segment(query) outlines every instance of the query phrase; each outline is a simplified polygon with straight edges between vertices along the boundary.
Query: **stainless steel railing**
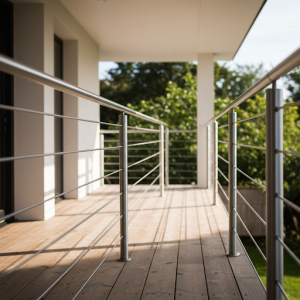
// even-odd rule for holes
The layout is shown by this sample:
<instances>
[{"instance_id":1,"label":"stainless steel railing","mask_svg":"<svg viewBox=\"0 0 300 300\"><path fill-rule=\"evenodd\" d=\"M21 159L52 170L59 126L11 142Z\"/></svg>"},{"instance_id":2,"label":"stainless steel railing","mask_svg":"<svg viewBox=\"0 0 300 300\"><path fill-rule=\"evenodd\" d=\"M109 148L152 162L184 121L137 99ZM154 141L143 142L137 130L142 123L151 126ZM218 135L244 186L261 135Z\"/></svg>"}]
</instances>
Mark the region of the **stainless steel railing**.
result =
<instances>
[{"instance_id":1,"label":"stainless steel railing","mask_svg":"<svg viewBox=\"0 0 300 300\"><path fill-rule=\"evenodd\" d=\"M47 156L58 156L67 155L73 153L100 151L102 164L104 161L104 150L119 151L117 155L119 159L116 170L104 174L105 169L101 171L100 177L44 200L39 201L34 204L8 214L0 218L0 222L15 216L78 189L98 181L102 182L106 178L112 177L112 175L119 174L119 183L120 189L119 194L60 235L41 249L36 252L0 276L1 279L18 270L45 250L63 238L115 200L120 198L120 215L106 231L85 251L69 266L67 270L54 281L37 299L43 299L69 271L90 251L95 247L112 228L115 224L120 223L120 237L113 247L73 298L74 300L83 288L103 263L115 247L120 243L120 261L126 261L130 260L128 253L128 231L153 195L148 199L132 222L128 225L128 213L132 208L159 179L155 192L160 188L160 195L164 197L164 126L168 126L167 124L94 94L56 78L19 63L0 54L0 71L16 76L20 76L36 83L53 88L60 91L71 95L80 97L98 104L104 106L111 108L122 113L119 117L119 124L112 124L104 122L49 113L17 107L4 105L0 105L0 109L29 114L34 114L56 118L70 119L75 121L96 123L100 125L103 124L117 127L118 141L117 145L110 147L104 147L104 141L102 136L101 143L103 144L99 148L67 151L8 157L4 157L0 158L0 163L19 160L31 159L34 165L34 159ZM128 128L137 128L127 125L127 115L132 115L155 124L159 125L159 129L154 131L160 135L157 140L138 143L129 144L128 135ZM137 180L137 181L128 188L128 169L155 156L159 156L160 163L148 173ZM145 144L159 144L159 151L155 155L132 163L128 165L128 154L131 148ZM158 174L156 177L135 202L128 209L128 191L139 183L151 173L158 170ZM149 131L147 128L138 128L134 133Z\"/></svg>"},{"instance_id":2,"label":"stainless steel railing","mask_svg":"<svg viewBox=\"0 0 300 300\"><path fill-rule=\"evenodd\" d=\"M300 260L287 245L284 241L283 236L283 204L287 205L298 212L300 212L300 207L283 196L283 174L284 168L283 159L283 155L291 155L300 156L299 152L287 151L283 149L283 110L290 107L300 105L300 101L292 103L284 104L281 90L276 88L276 81L282 76L296 67L300 64L300 48L265 75L244 93L209 121L209 126L213 125L213 169L214 203L218 205L218 186L228 201L229 225L229 256L239 256L236 245L236 239L241 240L237 233L237 218L239 219L260 253L262 257L266 262L267 270L267 280L266 289L262 283L266 291L266 299L269 300L289 299L284 289L283 280L284 276L283 259L283 255L284 249L292 257L298 266L300 266ZM256 149L260 151L264 151L266 156L266 186L260 183L238 167L237 156L237 152L239 148L243 148ZM237 142L237 124L244 122L252 122L253 120L265 116L266 120L266 147L241 144ZM261 217L239 191L237 179L237 172L238 172L266 191L266 221ZM237 193L248 207L266 228L266 256L262 251L244 222L237 210ZM273 88L266 90L266 111L245 119L238 120L237 115L234 109L261 90L267 87L271 83ZM228 161L223 157L218 154L218 147L219 143L227 144L228 150ZM228 141L222 141L218 140L218 133L220 128L228 128ZM218 166L219 159L228 164L228 179ZM218 173L228 182L228 197L219 181ZM218 119L228 113L228 123L218 127ZM258 277L259 277L253 264L252 265Z\"/></svg>"},{"instance_id":3,"label":"stainless steel railing","mask_svg":"<svg viewBox=\"0 0 300 300\"><path fill-rule=\"evenodd\" d=\"M140 181L144 179L155 179L155 177L146 177L156 171L158 166L164 165L165 181L165 185L174 184L197 184L197 156L196 152L197 146L197 142L196 138L197 132L196 130L171 130L167 127L164 132L165 140L165 145L164 149L165 157L165 164L159 154L163 152L160 148L163 144L163 140L159 145L158 149L152 147L136 148L131 150L138 150L133 154L128 154L129 159L138 157L142 159L128 166L128 168L135 166L140 167L137 169L129 170L130 173L128 177L130 183L139 178L131 174L150 171L138 180ZM101 175L114 171L119 162L117 161L118 157L117 155L109 154L105 154L110 151L109 147L105 147L106 151L103 151ZM103 148L106 142L111 146L118 142L113 136L119 132L116 130L107 129L109 130L101 130L100 135L100 147ZM157 142L147 141L144 137L137 140L129 140L133 142L137 141L140 142L133 145L140 146L155 144ZM118 183L118 177L113 176L103 179L110 183ZM134 130L132 128L127 133L132 134L136 133L141 134L146 132L140 129ZM147 133L155 134L159 134L158 130L147 129ZM104 137L108 135L112 137L110 139ZM146 167L153 168L152 170L145 169ZM161 133L159 140L163 137L163 134ZM145 151L150 152L146 156ZM153 154L151 152L158 150ZM114 178L114 182L110 180ZM154 161L151 159L157 159ZM111 161L106 161L107 159Z\"/></svg>"}]
</instances>

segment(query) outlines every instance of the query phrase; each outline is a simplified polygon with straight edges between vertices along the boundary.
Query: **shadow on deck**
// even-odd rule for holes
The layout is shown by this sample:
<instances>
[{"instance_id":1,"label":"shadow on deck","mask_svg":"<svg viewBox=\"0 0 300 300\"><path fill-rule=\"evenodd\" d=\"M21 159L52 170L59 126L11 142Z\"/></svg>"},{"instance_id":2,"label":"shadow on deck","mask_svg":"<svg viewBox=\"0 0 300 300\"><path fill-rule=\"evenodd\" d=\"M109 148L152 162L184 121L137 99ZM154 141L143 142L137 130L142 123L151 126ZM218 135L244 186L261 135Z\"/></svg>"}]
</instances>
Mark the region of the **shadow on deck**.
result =
<instances>
[{"instance_id":1,"label":"shadow on deck","mask_svg":"<svg viewBox=\"0 0 300 300\"><path fill-rule=\"evenodd\" d=\"M75 229L29 261L16 271L4 276L14 268L93 212L118 195L118 185L107 185L80 200L64 200L56 205L56 216L46 221L12 223L0 229L0 273L1 299L37 299L47 289L112 226L110 231L50 290L44 299L72 299L77 295L76 299L249 299L265 299L265 293L246 255L238 241L238 250L242 256L230 259L225 255L228 241L228 218L223 206L212 206L212 191L189 186L171 186L167 188L165 198L160 197L155 185L139 201L135 202L147 187L142 185L129 189L129 207L133 206L129 213L129 227L133 223L129 231L129 248L131 261L126 263L117 261L119 254L119 246L113 247L119 238L119 221L113 226L119 216L119 202L118 198ZM101 262L110 251L112 252L91 278L91 276ZM144 206L143 213L138 214Z\"/></svg>"}]
</instances>

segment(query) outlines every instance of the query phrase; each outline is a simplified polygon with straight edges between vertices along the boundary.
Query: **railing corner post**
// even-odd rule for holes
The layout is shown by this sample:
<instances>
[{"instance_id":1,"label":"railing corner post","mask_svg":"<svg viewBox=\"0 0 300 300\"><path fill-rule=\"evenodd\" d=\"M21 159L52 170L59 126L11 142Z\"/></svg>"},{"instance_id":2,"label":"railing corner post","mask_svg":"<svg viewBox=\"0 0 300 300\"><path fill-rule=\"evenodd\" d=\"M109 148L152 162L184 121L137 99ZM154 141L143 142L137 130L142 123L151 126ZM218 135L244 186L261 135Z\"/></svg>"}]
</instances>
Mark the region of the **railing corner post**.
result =
<instances>
[{"instance_id":1,"label":"railing corner post","mask_svg":"<svg viewBox=\"0 0 300 300\"><path fill-rule=\"evenodd\" d=\"M159 158L160 168L159 166L160 176L160 196L163 197L164 197L164 126L162 125L160 125L159 140L160 140L159 145L159 152L160 150Z\"/></svg>"},{"instance_id":2,"label":"railing corner post","mask_svg":"<svg viewBox=\"0 0 300 300\"><path fill-rule=\"evenodd\" d=\"M122 193L120 196L120 235L122 238L120 244L120 261L129 261L130 259L128 255L128 168L127 167L128 161L127 124L127 115L123 114L119 116L119 124L123 126L119 126L119 144L121 147L119 150L119 166L121 170L119 177L120 193Z\"/></svg>"},{"instance_id":3,"label":"railing corner post","mask_svg":"<svg viewBox=\"0 0 300 300\"><path fill-rule=\"evenodd\" d=\"M213 159L214 166L213 170L214 170L213 174L214 178L213 184L213 188L214 194L213 192L214 201L214 205L218 205L218 122L216 121L214 121L214 161Z\"/></svg>"},{"instance_id":4,"label":"railing corner post","mask_svg":"<svg viewBox=\"0 0 300 300\"><path fill-rule=\"evenodd\" d=\"M267 300L282 300L283 296L277 282L283 287L283 249L277 238L283 239L283 203L276 195L283 195L283 154L275 151L278 150L283 150L283 110L276 111L276 107L282 106L283 104L282 90L276 88L276 82L275 80L271 89L266 89L266 218L267 222L266 233L266 245L267 267L266 277L267 291Z\"/></svg>"},{"instance_id":5,"label":"railing corner post","mask_svg":"<svg viewBox=\"0 0 300 300\"><path fill-rule=\"evenodd\" d=\"M211 186L211 132L210 125L207 125L207 188L209 189Z\"/></svg>"},{"instance_id":6,"label":"railing corner post","mask_svg":"<svg viewBox=\"0 0 300 300\"><path fill-rule=\"evenodd\" d=\"M169 127L166 127L165 130L165 183L168 188L169 185Z\"/></svg>"},{"instance_id":7,"label":"railing corner post","mask_svg":"<svg viewBox=\"0 0 300 300\"><path fill-rule=\"evenodd\" d=\"M227 254L228 256L235 257L240 255L240 253L236 251L236 236L237 228L236 223L237 225L236 214L236 203L237 195L236 191L237 181L237 172L236 168L237 164L237 152L236 145L237 141L236 120L236 114L233 108L228 114L228 124L229 140L228 147L229 169L229 182L228 191L229 201L228 205L229 219L229 251Z\"/></svg>"},{"instance_id":8,"label":"railing corner post","mask_svg":"<svg viewBox=\"0 0 300 300\"><path fill-rule=\"evenodd\" d=\"M104 175L104 150L100 150L100 177L103 177ZM104 147L104 134L100 132L100 149L103 149ZM100 180L100 185L103 186L105 185L105 180L104 178Z\"/></svg>"}]
</instances>

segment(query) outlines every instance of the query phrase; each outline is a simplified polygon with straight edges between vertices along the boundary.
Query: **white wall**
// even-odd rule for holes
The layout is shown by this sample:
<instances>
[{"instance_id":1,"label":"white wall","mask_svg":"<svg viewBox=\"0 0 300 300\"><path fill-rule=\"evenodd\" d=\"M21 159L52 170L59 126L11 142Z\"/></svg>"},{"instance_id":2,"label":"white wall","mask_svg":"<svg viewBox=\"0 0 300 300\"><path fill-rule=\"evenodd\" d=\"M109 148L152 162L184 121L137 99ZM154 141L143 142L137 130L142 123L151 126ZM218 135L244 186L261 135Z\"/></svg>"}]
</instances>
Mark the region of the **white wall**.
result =
<instances>
[{"instance_id":1,"label":"white wall","mask_svg":"<svg viewBox=\"0 0 300 300\"><path fill-rule=\"evenodd\" d=\"M63 40L64 56L63 72L64 80L99 95L98 68L99 47L58 0L52 0L41 3L27 3L28 1L20 1L14 4L15 16L15 59L51 75L54 75L54 33ZM54 156L44 157L44 158L19 161L15 163L15 208L19 209L48 198L54 195L55 187L54 174L55 176ZM54 121L52 117L43 117L20 113L15 116L15 155L22 155L54 152ZM70 154L64 155L64 191L100 177L100 151L93 151L80 154ZM15 77L15 105L50 113L54 113L54 89L37 85ZM99 124L64 120L64 151L99 148ZM64 115L95 120L99 120L99 105L88 101L64 94ZM43 220L55 215L55 201L50 201L45 204L18 216L19 219ZM66 195L66 198L80 198L99 187L101 183L97 182L91 185Z\"/></svg>"},{"instance_id":2,"label":"white wall","mask_svg":"<svg viewBox=\"0 0 300 300\"><path fill-rule=\"evenodd\" d=\"M198 54L197 79L197 171L197 178L198 186L202 188L207 188L207 182L208 184L207 175L208 158L207 147L207 123L214 115L214 68L213 53L208 53L206 54Z\"/></svg>"}]
</instances>

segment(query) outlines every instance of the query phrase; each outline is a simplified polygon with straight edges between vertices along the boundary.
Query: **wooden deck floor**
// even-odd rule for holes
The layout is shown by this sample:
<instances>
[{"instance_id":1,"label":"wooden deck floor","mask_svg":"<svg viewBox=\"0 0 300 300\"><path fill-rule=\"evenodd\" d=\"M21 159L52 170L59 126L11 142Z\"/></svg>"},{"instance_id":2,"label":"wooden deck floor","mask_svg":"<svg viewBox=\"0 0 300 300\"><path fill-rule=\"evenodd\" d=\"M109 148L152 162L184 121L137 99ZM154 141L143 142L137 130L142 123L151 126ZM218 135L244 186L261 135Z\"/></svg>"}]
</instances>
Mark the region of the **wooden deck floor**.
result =
<instances>
[{"instance_id":1,"label":"wooden deck floor","mask_svg":"<svg viewBox=\"0 0 300 300\"><path fill-rule=\"evenodd\" d=\"M119 247L112 248L119 238L119 222L114 226L99 243L67 273L46 296L46 299L72 299L93 273L107 254L112 252L75 299L231 299L265 299L265 294L242 248L238 243L238 250L242 256L235 258L229 258L225 255L228 238L228 219L223 206L212 206L212 191L188 186L172 186L166 189L166 198L160 198L155 186L133 206L129 214L129 224L135 220L129 231L129 248L131 261L126 263L117 261L119 254ZM0 279L0 299L36 299L62 275L113 223L119 216L119 201L118 198L88 220L28 262L21 268ZM43 222L20 222L10 224L0 229L0 277L8 272L110 200L118 194L118 185L108 185L81 200L64 200L57 204L55 217ZM129 207L135 202L147 186L136 186L129 191ZM143 212L136 218L139 210L144 207Z\"/></svg>"}]
</instances>

